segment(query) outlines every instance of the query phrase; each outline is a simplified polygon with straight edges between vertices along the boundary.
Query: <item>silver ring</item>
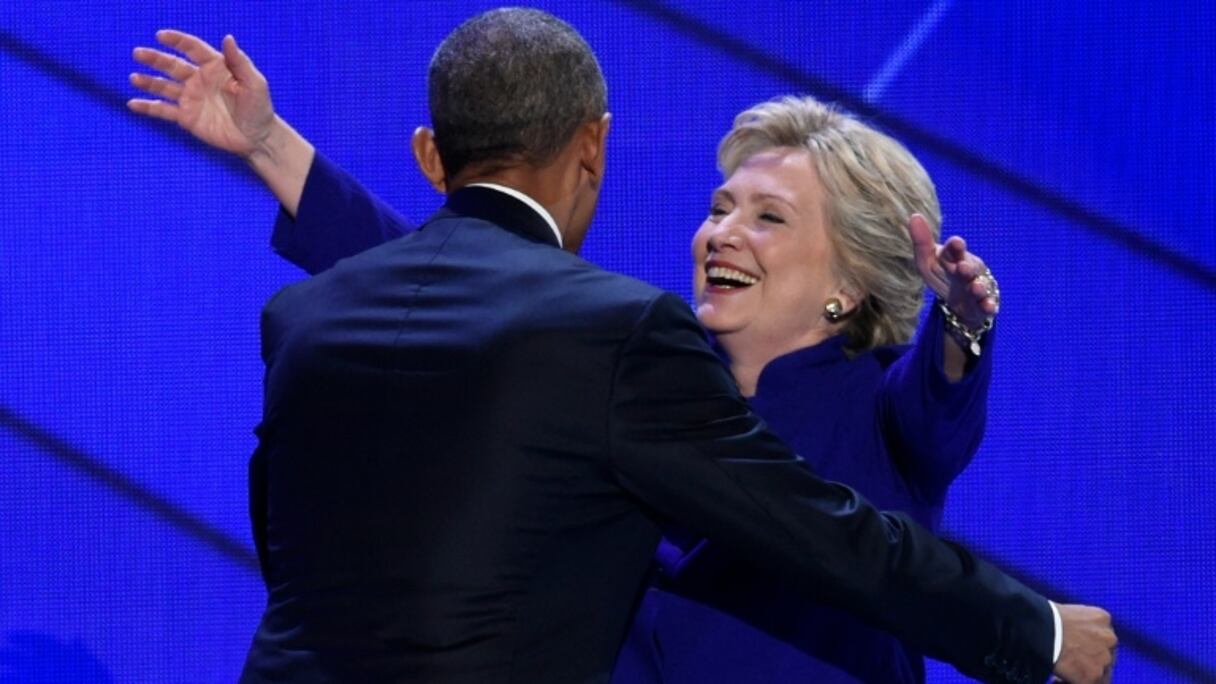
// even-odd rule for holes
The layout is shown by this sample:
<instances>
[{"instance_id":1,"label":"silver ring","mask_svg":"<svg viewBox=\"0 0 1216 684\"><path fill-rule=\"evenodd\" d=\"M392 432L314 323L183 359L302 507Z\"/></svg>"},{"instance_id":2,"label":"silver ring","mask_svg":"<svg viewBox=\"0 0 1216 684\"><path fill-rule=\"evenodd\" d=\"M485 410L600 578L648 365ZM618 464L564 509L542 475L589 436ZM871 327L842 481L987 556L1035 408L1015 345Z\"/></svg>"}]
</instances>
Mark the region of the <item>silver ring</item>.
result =
<instances>
[{"instance_id":1,"label":"silver ring","mask_svg":"<svg viewBox=\"0 0 1216 684\"><path fill-rule=\"evenodd\" d=\"M1000 301L1000 290L997 282L990 269L985 269L985 271L977 276L975 280L980 281L985 289L986 296L993 298L998 305Z\"/></svg>"}]
</instances>

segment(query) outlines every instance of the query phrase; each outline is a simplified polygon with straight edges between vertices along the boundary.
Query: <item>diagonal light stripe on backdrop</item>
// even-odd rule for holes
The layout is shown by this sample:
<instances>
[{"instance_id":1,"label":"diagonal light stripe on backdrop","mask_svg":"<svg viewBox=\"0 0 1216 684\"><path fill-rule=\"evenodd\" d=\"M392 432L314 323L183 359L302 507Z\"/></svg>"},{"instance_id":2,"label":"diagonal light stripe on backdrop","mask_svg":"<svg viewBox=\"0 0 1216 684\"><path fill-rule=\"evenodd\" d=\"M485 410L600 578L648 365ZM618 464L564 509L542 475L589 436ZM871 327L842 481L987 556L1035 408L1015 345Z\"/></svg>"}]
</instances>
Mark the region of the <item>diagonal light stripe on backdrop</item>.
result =
<instances>
[{"instance_id":1,"label":"diagonal light stripe on backdrop","mask_svg":"<svg viewBox=\"0 0 1216 684\"><path fill-rule=\"evenodd\" d=\"M899 75L907 61L914 55L945 14L953 4L953 0L936 0L872 78L863 90L863 97L867 102L876 103L881 98L889 84Z\"/></svg>"}]
</instances>

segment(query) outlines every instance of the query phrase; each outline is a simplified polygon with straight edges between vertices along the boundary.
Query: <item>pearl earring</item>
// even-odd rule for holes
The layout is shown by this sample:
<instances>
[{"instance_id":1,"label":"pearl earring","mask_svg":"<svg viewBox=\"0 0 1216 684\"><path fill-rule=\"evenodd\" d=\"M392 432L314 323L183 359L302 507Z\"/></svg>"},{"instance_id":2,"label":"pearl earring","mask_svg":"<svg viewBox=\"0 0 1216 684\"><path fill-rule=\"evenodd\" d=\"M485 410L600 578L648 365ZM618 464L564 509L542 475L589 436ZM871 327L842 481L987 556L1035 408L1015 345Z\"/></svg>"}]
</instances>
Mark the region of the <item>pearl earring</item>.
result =
<instances>
[{"instance_id":1,"label":"pearl earring","mask_svg":"<svg viewBox=\"0 0 1216 684\"><path fill-rule=\"evenodd\" d=\"M826 319L830 322L835 323L840 321L844 316L843 305L839 299L833 297L827 300L824 307L824 314Z\"/></svg>"}]
</instances>

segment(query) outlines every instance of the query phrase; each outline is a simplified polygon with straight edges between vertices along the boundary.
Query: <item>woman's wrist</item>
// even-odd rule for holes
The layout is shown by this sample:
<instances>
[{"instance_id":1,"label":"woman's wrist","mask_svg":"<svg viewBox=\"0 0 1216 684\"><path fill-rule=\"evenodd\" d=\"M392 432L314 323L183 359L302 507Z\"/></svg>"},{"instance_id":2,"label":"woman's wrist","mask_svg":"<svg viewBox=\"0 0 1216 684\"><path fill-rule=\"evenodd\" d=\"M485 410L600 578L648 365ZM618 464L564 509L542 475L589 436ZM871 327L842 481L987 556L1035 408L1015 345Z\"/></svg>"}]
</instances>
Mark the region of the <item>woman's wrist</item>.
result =
<instances>
[{"instance_id":1,"label":"woman's wrist","mask_svg":"<svg viewBox=\"0 0 1216 684\"><path fill-rule=\"evenodd\" d=\"M995 315L999 310L1000 300L1000 288L990 269L986 269L973 279L984 288L982 296L972 292L973 296L981 297L971 312L958 312L951 308L946 302L939 298L937 303L943 314L946 330L956 341L962 349L978 357L982 349L980 342L984 334L991 330ZM985 314L982 305L985 300L991 300L992 314ZM969 318L967 314L973 316L978 312L983 315L982 319Z\"/></svg>"},{"instance_id":2,"label":"woman's wrist","mask_svg":"<svg viewBox=\"0 0 1216 684\"><path fill-rule=\"evenodd\" d=\"M959 345L962 349L977 357L981 355L982 350L981 341L985 333L992 329L995 317L989 316L975 326L965 324L943 300L937 299L937 305L942 313L946 331Z\"/></svg>"}]
</instances>

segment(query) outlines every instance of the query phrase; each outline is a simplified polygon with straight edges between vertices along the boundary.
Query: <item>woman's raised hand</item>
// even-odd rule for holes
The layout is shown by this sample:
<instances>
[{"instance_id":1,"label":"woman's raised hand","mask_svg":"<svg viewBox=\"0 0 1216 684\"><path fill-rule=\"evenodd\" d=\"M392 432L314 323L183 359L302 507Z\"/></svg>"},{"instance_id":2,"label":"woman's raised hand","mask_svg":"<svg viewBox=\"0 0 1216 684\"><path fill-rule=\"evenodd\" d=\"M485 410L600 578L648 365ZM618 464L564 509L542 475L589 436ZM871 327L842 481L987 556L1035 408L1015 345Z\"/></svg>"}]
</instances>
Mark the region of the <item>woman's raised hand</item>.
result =
<instances>
[{"instance_id":1,"label":"woman's raised hand","mask_svg":"<svg viewBox=\"0 0 1216 684\"><path fill-rule=\"evenodd\" d=\"M129 108L139 114L174 122L204 142L247 159L259 151L271 132L275 117L266 80L230 34L223 39L221 52L195 36L174 30L160 30L155 36L162 45L182 54L184 58L159 49L138 47L132 53L136 61L157 71L164 76L134 73L130 77L131 83L138 88L161 99L134 98L128 101Z\"/></svg>"},{"instance_id":2,"label":"woman's raised hand","mask_svg":"<svg viewBox=\"0 0 1216 684\"><path fill-rule=\"evenodd\" d=\"M909 221L908 231L911 238L917 267L924 281L951 310L960 321L969 328L979 328L999 311L1000 294L996 281L982 259L968 251L965 240L957 236L950 237L943 245L935 243L927 220L920 214L913 214Z\"/></svg>"}]
</instances>

